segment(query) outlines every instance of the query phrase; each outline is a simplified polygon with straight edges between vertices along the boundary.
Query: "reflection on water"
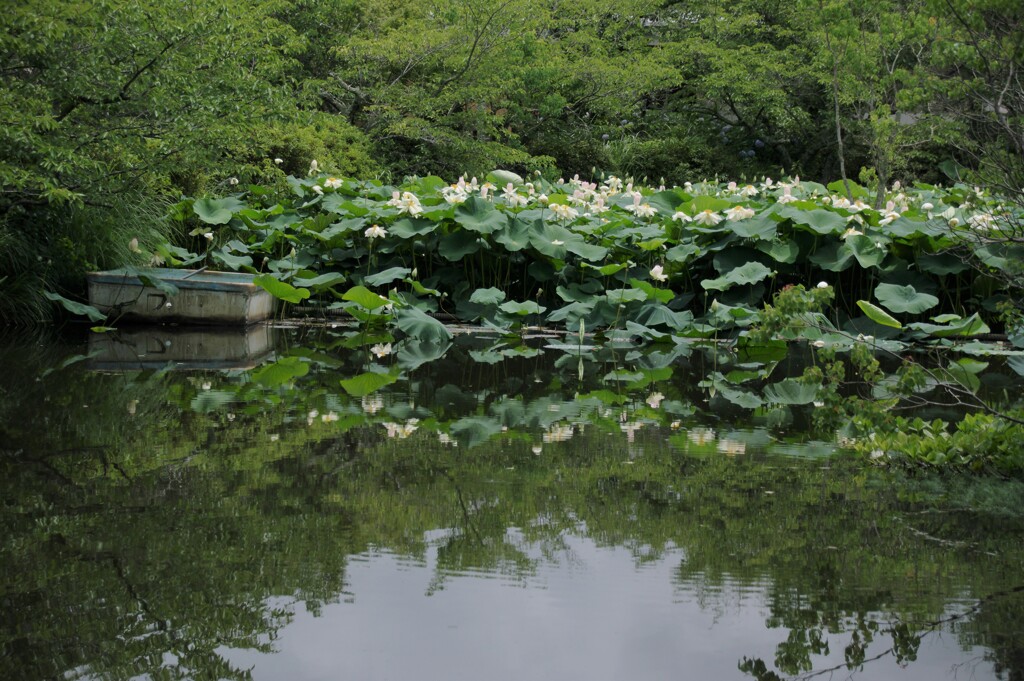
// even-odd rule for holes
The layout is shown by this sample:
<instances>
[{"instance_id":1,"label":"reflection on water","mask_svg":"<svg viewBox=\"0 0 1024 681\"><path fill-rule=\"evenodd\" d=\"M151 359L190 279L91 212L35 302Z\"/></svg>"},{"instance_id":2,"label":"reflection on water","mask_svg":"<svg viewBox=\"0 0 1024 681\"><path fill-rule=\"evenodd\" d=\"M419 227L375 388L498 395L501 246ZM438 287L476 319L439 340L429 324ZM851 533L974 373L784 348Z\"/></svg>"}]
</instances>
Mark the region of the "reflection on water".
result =
<instances>
[{"instance_id":1,"label":"reflection on water","mask_svg":"<svg viewBox=\"0 0 1024 681\"><path fill-rule=\"evenodd\" d=\"M709 373L751 372L758 381L799 373L789 358L745 363L713 347L681 345L649 352L578 347L555 338L524 344L465 336L449 347L356 336L329 328L310 336L286 329L261 365L209 371L179 360L156 367L99 365L84 346L28 343L5 346L9 370L0 381L3 597L1 675L11 679L278 678L574 679L783 678L828 670L865 679L1020 678L1024 673L1022 567L1024 488L1015 482L902 474L872 469L835 453L834 439L806 432L811 405L746 410L707 388Z\"/></svg>"}]
</instances>

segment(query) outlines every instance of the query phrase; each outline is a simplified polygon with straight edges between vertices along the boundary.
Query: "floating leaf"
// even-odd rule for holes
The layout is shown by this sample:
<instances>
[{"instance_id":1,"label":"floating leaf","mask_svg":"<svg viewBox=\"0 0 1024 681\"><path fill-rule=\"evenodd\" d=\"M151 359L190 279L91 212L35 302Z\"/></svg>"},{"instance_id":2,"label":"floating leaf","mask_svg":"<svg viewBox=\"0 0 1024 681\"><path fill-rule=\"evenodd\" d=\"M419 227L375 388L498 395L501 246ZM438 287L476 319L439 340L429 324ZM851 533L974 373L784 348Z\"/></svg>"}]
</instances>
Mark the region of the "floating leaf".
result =
<instances>
[{"instance_id":1,"label":"floating leaf","mask_svg":"<svg viewBox=\"0 0 1024 681\"><path fill-rule=\"evenodd\" d=\"M498 309L507 314L512 314L521 316L525 316L531 314L541 314L547 309L533 301L518 302L510 301L500 305Z\"/></svg>"},{"instance_id":2,"label":"floating leaf","mask_svg":"<svg viewBox=\"0 0 1024 681\"><path fill-rule=\"evenodd\" d=\"M412 307L395 311L396 326L410 337L425 341L444 342L451 340L451 334L442 323L418 309Z\"/></svg>"},{"instance_id":3,"label":"floating leaf","mask_svg":"<svg viewBox=\"0 0 1024 681\"><path fill-rule=\"evenodd\" d=\"M957 336L970 336L985 333L989 333L990 329L981 319L977 313L967 318L955 321L943 326L925 323L910 323L908 327L938 338L943 338Z\"/></svg>"},{"instance_id":4,"label":"floating leaf","mask_svg":"<svg viewBox=\"0 0 1024 681\"><path fill-rule=\"evenodd\" d=\"M253 373L252 380L268 388L278 387L292 380L306 375L309 370L309 364L298 357L285 357L278 361L263 367Z\"/></svg>"},{"instance_id":5,"label":"floating leaf","mask_svg":"<svg viewBox=\"0 0 1024 681\"><path fill-rule=\"evenodd\" d=\"M817 397L820 386L799 381L790 377L780 382L766 386L763 392L766 399L770 402L776 404L800 405L812 403Z\"/></svg>"},{"instance_id":6,"label":"floating leaf","mask_svg":"<svg viewBox=\"0 0 1024 681\"><path fill-rule=\"evenodd\" d=\"M487 288L485 289L478 289L474 291L469 300L472 303L483 305L497 305L506 299L506 294L498 288Z\"/></svg>"}]
</instances>

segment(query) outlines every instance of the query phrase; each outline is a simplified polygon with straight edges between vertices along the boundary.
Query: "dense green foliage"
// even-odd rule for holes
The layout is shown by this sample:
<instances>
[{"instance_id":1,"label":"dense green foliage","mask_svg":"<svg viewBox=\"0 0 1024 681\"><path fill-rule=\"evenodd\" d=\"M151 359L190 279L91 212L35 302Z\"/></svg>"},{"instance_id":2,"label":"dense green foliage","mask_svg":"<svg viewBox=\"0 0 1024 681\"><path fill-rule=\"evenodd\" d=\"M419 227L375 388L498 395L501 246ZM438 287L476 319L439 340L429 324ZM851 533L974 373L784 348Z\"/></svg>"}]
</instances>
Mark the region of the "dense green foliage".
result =
<instances>
[{"instance_id":1,"label":"dense green foliage","mask_svg":"<svg viewBox=\"0 0 1024 681\"><path fill-rule=\"evenodd\" d=\"M1012 76L1021 69L1020 8L1007 0L939 0L672 2L587 0L572 9L524 0L439 6L432 2L265 0L200 3L50 0L16 4L1 17L0 168L1 315L6 322L39 319L42 288L79 291L83 269L125 262L133 237L150 244L171 231L160 219L168 198L224 192L233 180L271 184L304 171L312 159L331 172L358 176L479 175L495 167L592 175L591 170L681 184L710 178L794 174L825 183L847 176L875 189L879 199L894 179L933 181L968 172L1012 195L1021 187L1023 91Z\"/></svg>"}]
</instances>

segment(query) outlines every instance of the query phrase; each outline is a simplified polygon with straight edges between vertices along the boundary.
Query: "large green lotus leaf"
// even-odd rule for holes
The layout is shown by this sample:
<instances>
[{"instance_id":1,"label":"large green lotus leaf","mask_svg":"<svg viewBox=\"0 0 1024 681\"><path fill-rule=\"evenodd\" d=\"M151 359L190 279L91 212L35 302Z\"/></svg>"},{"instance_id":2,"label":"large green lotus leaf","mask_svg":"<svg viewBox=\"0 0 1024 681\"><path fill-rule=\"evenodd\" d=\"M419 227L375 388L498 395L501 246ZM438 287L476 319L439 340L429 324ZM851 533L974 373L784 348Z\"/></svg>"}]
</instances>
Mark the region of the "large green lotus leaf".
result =
<instances>
[{"instance_id":1,"label":"large green lotus leaf","mask_svg":"<svg viewBox=\"0 0 1024 681\"><path fill-rule=\"evenodd\" d=\"M882 309L867 301L861 300L857 300L857 304L869 319L878 324L898 329L902 329L902 324Z\"/></svg>"},{"instance_id":2,"label":"large green lotus leaf","mask_svg":"<svg viewBox=\"0 0 1024 681\"><path fill-rule=\"evenodd\" d=\"M338 272L328 272L320 275L303 277L300 273L293 280L297 286L307 288L312 288L318 291L342 282L345 280L345 276Z\"/></svg>"},{"instance_id":3,"label":"large green lotus leaf","mask_svg":"<svg viewBox=\"0 0 1024 681\"><path fill-rule=\"evenodd\" d=\"M641 290L630 288L624 288L620 289L607 290L605 294L606 299L610 304L615 305L623 304L636 301L643 301L647 299L647 293Z\"/></svg>"},{"instance_id":4,"label":"large green lotus leaf","mask_svg":"<svg viewBox=\"0 0 1024 681\"><path fill-rule=\"evenodd\" d=\"M844 180L840 179L832 182L827 185L829 191L846 196L848 187L853 199L861 198L862 199L868 199L871 195L868 190L850 179ZM808 183L802 183L806 187Z\"/></svg>"},{"instance_id":5,"label":"large green lotus leaf","mask_svg":"<svg viewBox=\"0 0 1024 681\"><path fill-rule=\"evenodd\" d=\"M231 219L234 213L242 210L248 207L246 203L234 197L227 197L219 199L199 199L193 205L193 210L202 222L214 225L220 225L227 224Z\"/></svg>"},{"instance_id":6,"label":"large green lotus leaf","mask_svg":"<svg viewBox=\"0 0 1024 681\"><path fill-rule=\"evenodd\" d=\"M599 245L587 243L581 240L575 240L571 241L567 241L565 245L565 250L575 254L584 260L593 261L601 261L605 259L608 253L608 249Z\"/></svg>"},{"instance_id":7,"label":"large green lotus leaf","mask_svg":"<svg viewBox=\"0 0 1024 681\"><path fill-rule=\"evenodd\" d=\"M368 395L380 389L397 381L397 376L388 373L366 372L352 378L339 381L341 386L350 396L358 397Z\"/></svg>"},{"instance_id":8,"label":"large green lotus leaf","mask_svg":"<svg viewBox=\"0 0 1024 681\"><path fill-rule=\"evenodd\" d=\"M799 253L799 247L794 241L787 239L774 239L771 241L761 241L756 244L756 248L772 257L777 262L788 264L795 263Z\"/></svg>"},{"instance_id":9,"label":"large green lotus leaf","mask_svg":"<svg viewBox=\"0 0 1024 681\"><path fill-rule=\"evenodd\" d=\"M693 200L686 204L687 212L691 215L695 215L706 210L709 210L716 213L731 208L734 204L727 200L710 196L702 195L694 198Z\"/></svg>"},{"instance_id":10,"label":"large green lotus leaf","mask_svg":"<svg viewBox=\"0 0 1024 681\"><path fill-rule=\"evenodd\" d=\"M631 278L630 283L632 287L643 291L647 294L649 300L655 300L661 303L667 304L675 297L675 293L670 289L655 288L651 283L636 279Z\"/></svg>"},{"instance_id":11,"label":"large green lotus leaf","mask_svg":"<svg viewBox=\"0 0 1024 681\"><path fill-rule=\"evenodd\" d=\"M252 267L252 258L247 255L235 255L226 248L222 248L211 253L212 258L217 262L232 270L236 271L246 267Z\"/></svg>"},{"instance_id":12,"label":"large green lotus leaf","mask_svg":"<svg viewBox=\"0 0 1024 681\"><path fill-rule=\"evenodd\" d=\"M394 236L404 239L410 239L414 237L421 236L434 232L438 226L436 222L430 220L411 218L406 217L396 221L389 227L387 231Z\"/></svg>"},{"instance_id":13,"label":"large green lotus leaf","mask_svg":"<svg viewBox=\"0 0 1024 681\"><path fill-rule=\"evenodd\" d=\"M836 272L840 272L848 268L853 264L854 260L853 252L844 242L836 241L830 241L811 254L808 259L813 263L826 270Z\"/></svg>"},{"instance_id":14,"label":"large green lotus leaf","mask_svg":"<svg viewBox=\"0 0 1024 681\"><path fill-rule=\"evenodd\" d=\"M712 382L712 386L715 390L717 395L738 406L748 409L756 409L762 406L763 402L761 398L751 392L736 387L728 382L720 374L716 374Z\"/></svg>"},{"instance_id":15,"label":"large green lotus leaf","mask_svg":"<svg viewBox=\"0 0 1024 681\"><path fill-rule=\"evenodd\" d=\"M881 225L877 228L881 233L891 237L907 238L912 237L938 237L949 234L950 230L946 222L940 219L934 219L926 221L915 221L905 217L901 217L885 225Z\"/></svg>"},{"instance_id":16,"label":"large green lotus leaf","mask_svg":"<svg viewBox=\"0 0 1024 681\"><path fill-rule=\"evenodd\" d=\"M741 237L758 239L766 241L772 240L776 237L778 224L771 216L773 211L765 211L754 217L739 221L731 221L728 223L734 234Z\"/></svg>"},{"instance_id":17,"label":"large green lotus leaf","mask_svg":"<svg viewBox=\"0 0 1024 681\"><path fill-rule=\"evenodd\" d=\"M413 338L425 341L444 342L451 340L451 333L441 322L429 316L423 311L413 308L405 308L396 311L395 315L396 323L400 330Z\"/></svg>"},{"instance_id":18,"label":"large green lotus leaf","mask_svg":"<svg viewBox=\"0 0 1024 681\"><path fill-rule=\"evenodd\" d=\"M682 190L676 188L658 192L652 196L646 197L645 201L658 210L659 214L665 216L670 216L674 214L685 201L689 200L689 196L682 192Z\"/></svg>"},{"instance_id":19,"label":"large green lotus leaf","mask_svg":"<svg viewBox=\"0 0 1024 681\"><path fill-rule=\"evenodd\" d=\"M674 330L681 330L690 326L693 321L693 314L689 310L676 312L661 304L646 304L634 315L632 321L648 327L657 326L666 326Z\"/></svg>"},{"instance_id":20,"label":"large green lotus leaf","mask_svg":"<svg viewBox=\"0 0 1024 681\"><path fill-rule=\"evenodd\" d=\"M603 276L610 276L630 267L631 263L630 262L618 263L614 263L601 266L592 265L585 262L580 264L583 269L588 269L595 270Z\"/></svg>"},{"instance_id":21,"label":"large green lotus leaf","mask_svg":"<svg viewBox=\"0 0 1024 681\"><path fill-rule=\"evenodd\" d=\"M975 254L981 262L993 268L1016 274L1024 272L1024 244L992 243L975 250Z\"/></svg>"},{"instance_id":22,"label":"large green lotus leaf","mask_svg":"<svg viewBox=\"0 0 1024 681\"><path fill-rule=\"evenodd\" d=\"M681 243L666 251L665 256L666 260L677 263L684 263L693 257L699 254L701 249L695 243Z\"/></svg>"},{"instance_id":23,"label":"large green lotus leaf","mask_svg":"<svg viewBox=\"0 0 1024 681\"><path fill-rule=\"evenodd\" d=\"M530 244L530 238L531 224L517 216L509 222L508 227L494 233L493 237L495 242L503 246L510 252L518 252ZM536 222L543 224L541 220ZM542 227L538 226L535 228L539 229Z\"/></svg>"},{"instance_id":24,"label":"large green lotus leaf","mask_svg":"<svg viewBox=\"0 0 1024 681\"><path fill-rule=\"evenodd\" d=\"M941 253L937 254L926 254L918 256L917 261L917 266L921 271L940 276L944 276L950 274L958 274L969 269L969 265L960 258L950 253Z\"/></svg>"},{"instance_id":25,"label":"large green lotus leaf","mask_svg":"<svg viewBox=\"0 0 1024 681\"><path fill-rule=\"evenodd\" d=\"M764 389L763 394L769 402L777 404L800 405L812 403L817 397L820 386L806 383L791 378L787 378L781 382L769 385Z\"/></svg>"},{"instance_id":26,"label":"large green lotus leaf","mask_svg":"<svg viewBox=\"0 0 1024 681\"><path fill-rule=\"evenodd\" d=\"M279 280L270 274L264 274L254 277L253 283L268 291L272 295L280 299L294 304L309 298L310 294L309 290L300 288L296 288L285 282Z\"/></svg>"},{"instance_id":27,"label":"large green lotus leaf","mask_svg":"<svg viewBox=\"0 0 1024 681\"><path fill-rule=\"evenodd\" d=\"M508 170L497 169L487 174L486 180L500 188L504 188L509 182L516 186L524 184L524 180L520 175Z\"/></svg>"},{"instance_id":28,"label":"large green lotus leaf","mask_svg":"<svg viewBox=\"0 0 1024 681\"><path fill-rule=\"evenodd\" d=\"M471 303L483 305L497 305L505 300L506 296L505 292L496 288L487 288L485 289L478 289L473 292L469 299Z\"/></svg>"},{"instance_id":29,"label":"large green lotus leaf","mask_svg":"<svg viewBox=\"0 0 1024 681\"><path fill-rule=\"evenodd\" d=\"M316 232L312 233L314 237L322 241L329 242L339 237L343 237L353 232L361 232L366 224L366 218L347 218L332 224L320 232Z\"/></svg>"},{"instance_id":30,"label":"large green lotus leaf","mask_svg":"<svg viewBox=\"0 0 1024 681\"><path fill-rule=\"evenodd\" d=\"M382 286L393 282L404 279L411 274L411 269L403 267L393 267L365 277L363 282L371 286Z\"/></svg>"},{"instance_id":31,"label":"large green lotus leaf","mask_svg":"<svg viewBox=\"0 0 1024 681\"><path fill-rule=\"evenodd\" d=\"M845 247L849 249L858 262L863 268L868 269L879 266L888 254L888 249L883 242L876 242L866 235L855 235L845 240ZM882 243L881 247L878 243Z\"/></svg>"},{"instance_id":32,"label":"large green lotus leaf","mask_svg":"<svg viewBox=\"0 0 1024 681\"><path fill-rule=\"evenodd\" d=\"M744 246L735 246L723 249L714 255L712 262L714 269L720 274L725 274L737 268L752 262L761 262L767 260L762 252L758 250Z\"/></svg>"},{"instance_id":33,"label":"large green lotus leaf","mask_svg":"<svg viewBox=\"0 0 1024 681\"><path fill-rule=\"evenodd\" d=\"M477 234L469 231L459 230L441 238L438 248L438 252L447 260L453 262L457 262L466 256L477 252L480 248L480 246Z\"/></svg>"},{"instance_id":34,"label":"large green lotus leaf","mask_svg":"<svg viewBox=\"0 0 1024 681\"><path fill-rule=\"evenodd\" d=\"M891 312L917 314L936 306L939 301L937 297L926 293L919 292L912 286L904 286L884 283L878 285L875 289L874 294L877 300L887 309Z\"/></svg>"},{"instance_id":35,"label":"large green lotus leaf","mask_svg":"<svg viewBox=\"0 0 1024 681\"><path fill-rule=\"evenodd\" d=\"M498 306L499 310L507 314L522 316L533 314L541 314L546 311L545 307L540 305L533 301L518 302L514 301L508 301Z\"/></svg>"},{"instance_id":36,"label":"large green lotus leaf","mask_svg":"<svg viewBox=\"0 0 1024 681\"><path fill-rule=\"evenodd\" d=\"M298 357L285 357L278 361L263 367L252 374L252 380L266 387L277 387L296 378L304 376L308 373L310 365Z\"/></svg>"},{"instance_id":37,"label":"large green lotus leaf","mask_svg":"<svg viewBox=\"0 0 1024 681\"><path fill-rule=\"evenodd\" d=\"M44 291L43 293L45 297L62 305L68 312L78 315L87 316L91 321L96 322L102 321L106 319L107 315L101 312L96 308L90 305L70 300L54 292Z\"/></svg>"},{"instance_id":38,"label":"large green lotus leaf","mask_svg":"<svg viewBox=\"0 0 1024 681\"><path fill-rule=\"evenodd\" d=\"M919 322L908 324L908 327L938 338L944 338L956 336L969 336L991 332L990 329L980 318L976 312L968 318L952 321L944 325L939 325Z\"/></svg>"},{"instance_id":39,"label":"large green lotus leaf","mask_svg":"<svg viewBox=\"0 0 1024 681\"><path fill-rule=\"evenodd\" d=\"M346 291L342 296L343 300L354 302L367 310L373 311L388 305L391 301L371 291L363 286L355 286Z\"/></svg>"},{"instance_id":40,"label":"large green lotus leaf","mask_svg":"<svg viewBox=\"0 0 1024 681\"><path fill-rule=\"evenodd\" d=\"M742 266L735 268L725 275L719 278L701 281L701 286L706 290L715 290L724 291L735 285L750 284L760 282L771 274L771 270L759 262L749 262Z\"/></svg>"},{"instance_id":41,"label":"large green lotus leaf","mask_svg":"<svg viewBox=\"0 0 1024 681\"><path fill-rule=\"evenodd\" d=\"M569 242L583 243L582 237L556 223L549 223L537 220L530 229L530 243L535 250L551 258L564 261Z\"/></svg>"},{"instance_id":42,"label":"large green lotus leaf","mask_svg":"<svg viewBox=\"0 0 1024 681\"><path fill-rule=\"evenodd\" d=\"M490 234L507 226L508 218L505 213L498 210L488 201L477 196L471 196L455 210L454 220L464 228L473 232L484 234Z\"/></svg>"},{"instance_id":43,"label":"large green lotus leaf","mask_svg":"<svg viewBox=\"0 0 1024 681\"><path fill-rule=\"evenodd\" d=\"M551 312L547 317L547 321L552 322L565 322L568 329L578 329L579 319L587 319L594 308L594 302L572 302Z\"/></svg>"},{"instance_id":44,"label":"large green lotus leaf","mask_svg":"<svg viewBox=\"0 0 1024 681\"><path fill-rule=\"evenodd\" d=\"M822 235L826 235L844 231L847 225L846 218L826 209L804 210L788 206L778 211L779 216L790 219L796 224L805 226L816 233Z\"/></svg>"}]
</instances>

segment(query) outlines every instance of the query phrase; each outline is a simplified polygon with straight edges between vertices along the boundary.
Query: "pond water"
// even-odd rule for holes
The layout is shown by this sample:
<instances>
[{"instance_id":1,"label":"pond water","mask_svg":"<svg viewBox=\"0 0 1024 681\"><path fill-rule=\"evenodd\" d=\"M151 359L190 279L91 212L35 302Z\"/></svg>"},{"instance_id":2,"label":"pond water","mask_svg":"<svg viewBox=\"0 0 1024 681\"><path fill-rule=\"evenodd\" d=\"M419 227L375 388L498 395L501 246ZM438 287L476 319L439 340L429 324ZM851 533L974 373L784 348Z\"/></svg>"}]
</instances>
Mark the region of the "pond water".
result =
<instances>
[{"instance_id":1,"label":"pond water","mask_svg":"<svg viewBox=\"0 0 1024 681\"><path fill-rule=\"evenodd\" d=\"M808 434L812 405L745 409L707 387L706 376L764 366L713 346L590 348L555 337L519 342L467 333L442 346L361 337L343 328L257 329L226 335L135 329L108 338L6 340L0 388L0 437L3 539L0 677L7 679L742 679L747 678L1024 679L1024 485L1012 481L883 469L836 451L835 438ZM982 376L985 390L1020 390L1020 376L1012 372ZM772 363L773 377L798 374L802 360L798 352Z\"/></svg>"}]
</instances>

